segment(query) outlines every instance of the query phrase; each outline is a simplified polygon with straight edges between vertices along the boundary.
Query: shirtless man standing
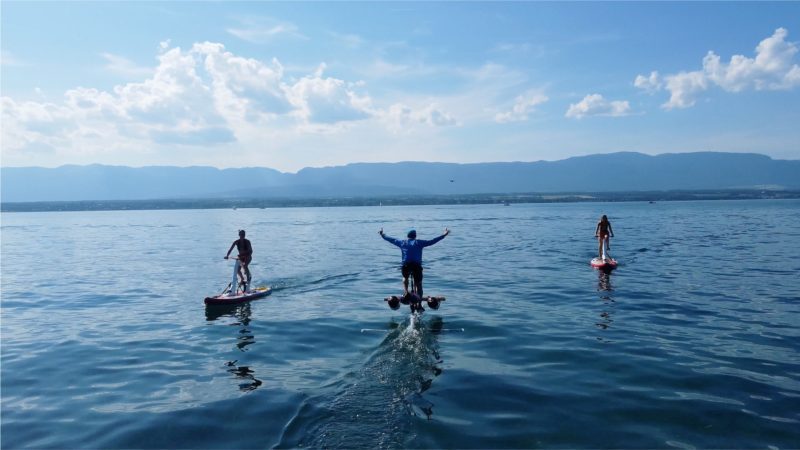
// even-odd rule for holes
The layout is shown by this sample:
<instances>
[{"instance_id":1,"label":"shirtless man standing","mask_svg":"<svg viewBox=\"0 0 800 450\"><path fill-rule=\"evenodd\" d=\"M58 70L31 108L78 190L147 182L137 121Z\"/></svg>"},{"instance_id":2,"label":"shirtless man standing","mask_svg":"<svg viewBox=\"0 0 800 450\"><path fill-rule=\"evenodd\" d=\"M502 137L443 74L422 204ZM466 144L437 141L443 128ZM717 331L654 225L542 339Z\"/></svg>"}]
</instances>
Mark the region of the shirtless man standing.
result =
<instances>
[{"instance_id":1,"label":"shirtless man standing","mask_svg":"<svg viewBox=\"0 0 800 450\"><path fill-rule=\"evenodd\" d=\"M243 283L247 286L249 286L251 279L251 274L248 266L252 259L252 255L253 251L251 243L248 239L245 238L245 230L239 230L239 238L233 242L224 259L227 259L235 246L238 251L238 258L240 262L240 266L238 274ZM245 271L243 276L242 269Z\"/></svg>"}]
</instances>

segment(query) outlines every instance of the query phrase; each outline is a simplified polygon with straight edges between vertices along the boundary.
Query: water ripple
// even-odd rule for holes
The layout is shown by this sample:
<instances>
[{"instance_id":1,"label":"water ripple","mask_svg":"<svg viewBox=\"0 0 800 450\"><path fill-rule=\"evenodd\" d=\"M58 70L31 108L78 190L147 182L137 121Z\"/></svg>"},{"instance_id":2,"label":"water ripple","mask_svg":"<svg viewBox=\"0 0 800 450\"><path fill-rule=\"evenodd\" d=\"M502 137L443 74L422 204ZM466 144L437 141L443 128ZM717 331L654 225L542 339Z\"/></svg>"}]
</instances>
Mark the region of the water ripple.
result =
<instances>
[{"instance_id":1,"label":"water ripple","mask_svg":"<svg viewBox=\"0 0 800 450\"><path fill-rule=\"evenodd\" d=\"M795 249L800 248L800 202L664 202L657 208L638 203L425 207L249 209L230 211L164 211L2 214L2 273L2 443L3 448L259 448L274 447L357 448L794 448L800 440L800 366L798 362L800 299ZM400 291L399 251L376 236L380 227L397 234L414 225L422 237L435 236L447 225L454 234L425 251L425 290L448 298L413 324L406 309L391 311L382 299ZM222 289L230 277L230 262L221 259L237 228L246 228L255 248L254 283L274 286L272 296L233 308L206 308L201 299ZM622 264L610 274L592 270L587 263L597 249L591 234L599 214L610 214L617 234L611 249ZM28 252L52 255L47 263L33 267Z\"/></svg>"}]
</instances>

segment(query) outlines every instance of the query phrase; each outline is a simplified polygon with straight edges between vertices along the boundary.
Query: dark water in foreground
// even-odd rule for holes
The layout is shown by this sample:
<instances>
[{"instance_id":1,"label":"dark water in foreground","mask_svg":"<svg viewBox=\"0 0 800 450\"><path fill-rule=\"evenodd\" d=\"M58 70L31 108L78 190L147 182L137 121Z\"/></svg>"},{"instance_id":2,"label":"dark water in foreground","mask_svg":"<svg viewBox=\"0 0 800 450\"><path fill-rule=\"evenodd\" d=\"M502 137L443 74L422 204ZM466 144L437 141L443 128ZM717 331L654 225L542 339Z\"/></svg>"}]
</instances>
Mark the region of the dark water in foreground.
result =
<instances>
[{"instance_id":1,"label":"dark water in foreground","mask_svg":"<svg viewBox=\"0 0 800 450\"><path fill-rule=\"evenodd\" d=\"M2 214L2 448L265 448L269 447L622 448L800 448L800 204L800 200L478 206L322 208ZM423 237L433 237L448 225L454 234L425 251L425 292L448 297L438 312L429 309L415 327L404 310L390 311L381 299L399 291L398 250L378 237L379 227L398 237L413 224ZM239 228L246 228L255 248L254 281L276 287L272 296L235 309L205 309L202 297L221 291L229 277L230 263L221 259ZM611 247L621 266L609 275L591 269L588 263L597 250L592 234L599 214L608 213L617 235Z\"/></svg>"}]
</instances>

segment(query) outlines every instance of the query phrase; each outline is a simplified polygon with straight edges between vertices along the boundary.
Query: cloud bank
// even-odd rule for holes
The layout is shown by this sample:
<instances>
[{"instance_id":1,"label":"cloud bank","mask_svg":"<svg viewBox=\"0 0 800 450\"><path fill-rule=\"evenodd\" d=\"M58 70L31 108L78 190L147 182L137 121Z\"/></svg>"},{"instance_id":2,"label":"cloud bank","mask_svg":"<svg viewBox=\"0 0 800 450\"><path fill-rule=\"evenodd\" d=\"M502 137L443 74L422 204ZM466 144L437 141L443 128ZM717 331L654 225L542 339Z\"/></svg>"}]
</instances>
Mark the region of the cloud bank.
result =
<instances>
[{"instance_id":1,"label":"cloud bank","mask_svg":"<svg viewBox=\"0 0 800 450\"><path fill-rule=\"evenodd\" d=\"M170 47L169 42L162 42L155 69L139 68L125 58L103 53L107 71L143 80L119 85L110 90L81 87L68 90L61 101L17 101L9 97L2 97L2 137L4 158L33 153L60 152L65 155L156 152L160 148L179 146L211 147L230 144L257 149L267 136L337 133L361 122L373 121L388 131L395 132L406 127L435 127L456 125L458 120L433 102L409 106L400 103L377 106L360 80L349 81L326 75L327 67L323 62L311 73L298 77L289 77L277 58L267 62L234 54L219 43L208 42L196 43L190 48Z\"/></svg>"}]
</instances>

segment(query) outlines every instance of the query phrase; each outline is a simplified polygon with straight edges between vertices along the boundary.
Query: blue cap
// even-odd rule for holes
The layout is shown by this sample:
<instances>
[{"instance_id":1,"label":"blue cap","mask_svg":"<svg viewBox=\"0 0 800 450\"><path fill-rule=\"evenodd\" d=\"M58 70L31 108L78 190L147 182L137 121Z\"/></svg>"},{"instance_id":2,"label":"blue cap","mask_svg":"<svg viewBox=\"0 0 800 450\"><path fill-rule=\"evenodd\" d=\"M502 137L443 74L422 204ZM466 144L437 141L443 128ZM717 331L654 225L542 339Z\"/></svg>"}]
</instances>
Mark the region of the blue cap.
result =
<instances>
[{"instance_id":1,"label":"blue cap","mask_svg":"<svg viewBox=\"0 0 800 450\"><path fill-rule=\"evenodd\" d=\"M416 238L416 230L414 229L410 229L407 234L407 237L410 238Z\"/></svg>"}]
</instances>

